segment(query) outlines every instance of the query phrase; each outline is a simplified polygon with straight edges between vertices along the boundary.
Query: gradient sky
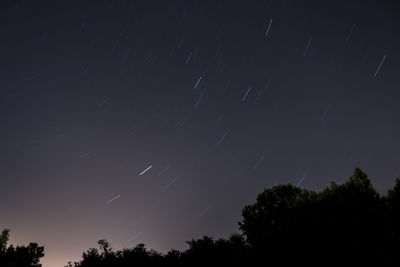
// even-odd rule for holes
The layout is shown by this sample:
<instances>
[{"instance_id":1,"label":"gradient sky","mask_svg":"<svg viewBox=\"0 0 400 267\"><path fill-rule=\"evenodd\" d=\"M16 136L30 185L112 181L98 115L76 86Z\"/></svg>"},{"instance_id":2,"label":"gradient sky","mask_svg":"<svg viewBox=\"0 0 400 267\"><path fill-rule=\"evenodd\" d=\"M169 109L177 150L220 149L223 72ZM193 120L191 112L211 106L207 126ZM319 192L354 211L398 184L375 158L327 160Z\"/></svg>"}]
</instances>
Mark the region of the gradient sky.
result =
<instances>
[{"instance_id":1,"label":"gradient sky","mask_svg":"<svg viewBox=\"0 0 400 267\"><path fill-rule=\"evenodd\" d=\"M257 194L267 187L282 183L290 183L316 190L321 189L332 180L344 181L357 165L367 172L378 192L385 193L400 173L400 34L400 6L394 1L313 0L235 1L198 0L164 1L70 1L64 0L42 1L1 0L0 8L0 228L11 228L11 243L24 244L33 241L45 246L44 267L62 267L70 260L77 260L86 249L93 247L100 238L107 238L115 249L134 246L141 242L164 253L171 248L185 249L185 241L207 235L224 238L237 231L243 205L254 202Z\"/></svg>"}]
</instances>

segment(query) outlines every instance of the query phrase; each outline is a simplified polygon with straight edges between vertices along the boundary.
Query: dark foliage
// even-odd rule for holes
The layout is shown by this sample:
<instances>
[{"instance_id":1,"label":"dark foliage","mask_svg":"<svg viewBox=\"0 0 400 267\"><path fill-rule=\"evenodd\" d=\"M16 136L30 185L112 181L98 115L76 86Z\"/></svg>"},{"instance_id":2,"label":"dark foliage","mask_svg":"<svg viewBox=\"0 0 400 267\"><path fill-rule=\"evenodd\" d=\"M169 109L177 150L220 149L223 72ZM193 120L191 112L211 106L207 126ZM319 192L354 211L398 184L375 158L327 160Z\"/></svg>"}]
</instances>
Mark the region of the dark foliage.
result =
<instances>
[{"instance_id":1,"label":"dark foliage","mask_svg":"<svg viewBox=\"0 0 400 267\"><path fill-rule=\"evenodd\" d=\"M384 199L375 191L365 173L364 174L358 167L348 181L340 185L334 183L319 193L297 188L291 185L280 185L266 190L258 196L256 203L245 207L242 212L243 221L239 223L240 227L257 256L263 260L276 263L297 263L343 265L351 264L356 265L374 264L379 265L386 261L388 263L394 260L393 255L387 254L387 249L395 245L389 241L388 222L388 207Z\"/></svg>"},{"instance_id":2,"label":"dark foliage","mask_svg":"<svg viewBox=\"0 0 400 267\"><path fill-rule=\"evenodd\" d=\"M41 267L40 260L44 255L44 247L40 247L35 243L31 243L27 246L19 246L15 247L12 245L7 245L9 238L9 231L10 230L6 229L1 232L0 239L0 267Z\"/></svg>"},{"instance_id":3,"label":"dark foliage","mask_svg":"<svg viewBox=\"0 0 400 267\"><path fill-rule=\"evenodd\" d=\"M226 266L238 265L243 266L255 265L282 266L288 265L337 266L353 265L399 266L400 261L396 253L400 252L400 179L397 179L394 188L389 190L387 196L380 196L373 187L366 174L357 167L349 180L342 184L333 183L319 193L287 184L265 189L257 198L254 204L245 206L242 212L243 219L238 225L243 234L234 234L228 239L215 239L205 236L201 239L188 241L189 248L184 251L171 250L164 255L152 250L147 250L142 243L132 249L113 252L106 240L99 240L100 251L93 248L84 253L81 262L69 263L70 267L111 266L211 266L215 265Z\"/></svg>"}]
</instances>

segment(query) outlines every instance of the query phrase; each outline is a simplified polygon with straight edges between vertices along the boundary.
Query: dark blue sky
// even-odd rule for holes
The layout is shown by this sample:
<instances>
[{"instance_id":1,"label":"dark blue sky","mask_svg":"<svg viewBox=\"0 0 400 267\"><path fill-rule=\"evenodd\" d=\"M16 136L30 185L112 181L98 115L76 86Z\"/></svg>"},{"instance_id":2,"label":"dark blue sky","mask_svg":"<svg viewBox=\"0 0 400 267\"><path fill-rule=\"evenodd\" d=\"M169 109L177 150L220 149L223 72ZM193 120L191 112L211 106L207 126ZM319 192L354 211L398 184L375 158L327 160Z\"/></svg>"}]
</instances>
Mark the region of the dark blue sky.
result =
<instances>
[{"instance_id":1,"label":"dark blue sky","mask_svg":"<svg viewBox=\"0 0 400 267\"><path fill-rule=\"evenodd\" d=\"M394 1L323 1L319 0L231 1L5 1L0 4L0 180L0 228L10 228L12 241L17 244L35 241L45 246L45 267L62 266L69 260L77 260L83 251L96 245L98 239L107 238L116 250L141 243L164 252L171 248L184 249L186 241L206 234L216 237L226 237L237 230L243 206L253 202L257 194L267 187L280 183L292 183L312 189L321 189L332 180L344 181L357 165L367 172L378 191L384 194L400 173L400 146L399 5Z\"/></svg>"}]
</instances>

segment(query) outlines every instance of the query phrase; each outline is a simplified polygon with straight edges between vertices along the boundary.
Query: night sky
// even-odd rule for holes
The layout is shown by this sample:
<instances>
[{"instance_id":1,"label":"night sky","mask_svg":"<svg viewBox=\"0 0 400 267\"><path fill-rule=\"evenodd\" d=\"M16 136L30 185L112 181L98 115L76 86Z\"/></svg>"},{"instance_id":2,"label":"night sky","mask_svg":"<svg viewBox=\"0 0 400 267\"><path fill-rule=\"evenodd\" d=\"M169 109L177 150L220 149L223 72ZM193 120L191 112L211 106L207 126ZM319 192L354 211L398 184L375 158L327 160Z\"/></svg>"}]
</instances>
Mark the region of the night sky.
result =
<instances>
[{"instance_id":1,"label":"night sky","mask_svg":"<svg viewBox=\"0 0 400 267\"><path fill-rule=\"evenodd\" d=\"M0 9L0 229L11 228L11 243L24 244L33 241L45 246L44 267L56 267L81 258L81 253L103 238L108 239L116 250L142 243L163 253L172 248L185 249L187 240L205 235L224 238L237 231L242 207L251 203L264 188L284 182L319 191L333 180L340 182L348 178L357 165L367 172L375 187L381 194L394 185L394 179L400 175L400 15L400 5L394 1L312 0L234 1L200 0L162 1L69 1L65 0L43 1L1 0Z\"/></svg>"}]
</instances>

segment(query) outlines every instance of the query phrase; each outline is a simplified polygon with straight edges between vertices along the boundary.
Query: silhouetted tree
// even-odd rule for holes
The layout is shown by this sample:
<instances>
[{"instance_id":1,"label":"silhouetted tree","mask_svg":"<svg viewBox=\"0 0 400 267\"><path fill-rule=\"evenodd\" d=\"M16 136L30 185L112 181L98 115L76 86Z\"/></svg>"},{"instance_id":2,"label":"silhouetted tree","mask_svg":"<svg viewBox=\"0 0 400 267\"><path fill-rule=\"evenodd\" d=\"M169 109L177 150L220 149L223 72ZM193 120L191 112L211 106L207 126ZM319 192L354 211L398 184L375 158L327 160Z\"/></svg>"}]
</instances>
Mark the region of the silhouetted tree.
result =
<instances>
[{"instance_id":1,"label":"silhouetted tree","mask_svg":"<svg viewBox=\"0 0 400 267\"><path fill-rule=\"evenodd\" d=\"M385 236L387 232L385 225L387 213L384 199L376 192L366 174L361 169L356 168L352 176L344 184L340 185L333 183L321 193L317 218L319 218L319 222L318 229L324 233L324 238L317 239L323 243L326 249L322 250L320 246L321 256L327 257L333 254L338 255L334 258L341 264L374 264L378 265L383 262L385 246L384 246Z\"/></svg>"},{"instance_id":2,"label":"silhouetted tree","mask_svg":"<svg viewBox=\"0 0 400 267\"><path fill-rule=\"evenodd\" d=\"M255 204L246 206L242 211L243 220L239 225L247 240L254 250L257 257L276 263L291 263L295 262L316 263L321 260L330 258L332 262L343 264L350 263L359 263L383 262L379 260L383 255L384 249L383 245L385 234L385 206L383 200L372 186L366 174L357 167L348 181L340 185L333 183L321 192L317 193L289 185L279 185L265 191L258 196ZM304 257L310 253L314 253L313 257Z\"/></svg>"},{"instance_id":3,"label":"silhouetted tree","mask_svg":"<svg viewBox=\"0 0 400 267\"><path fill-rule=\"evenodd\" d=\"M0 239L0 252L3 253L5 252L8 240L9 240L9 234L10 230L9 229L5 229L1 232Z\"/></svg>"},{"instance_id":4,"label":"silhouetted tree","mask_svg":"<svg viewBox=\"0 0 400 267\"><path fill-rule=\"evenodd\" d=\"M0 267L41 267L40 260L44 255L44 247L40 247L37 243L31 243L27 246L19 246L15 247L12 245L7 246L9 239L9 235L10 229L6 229L1 232L0 238Z\"/></svg>"}]
</instances>

